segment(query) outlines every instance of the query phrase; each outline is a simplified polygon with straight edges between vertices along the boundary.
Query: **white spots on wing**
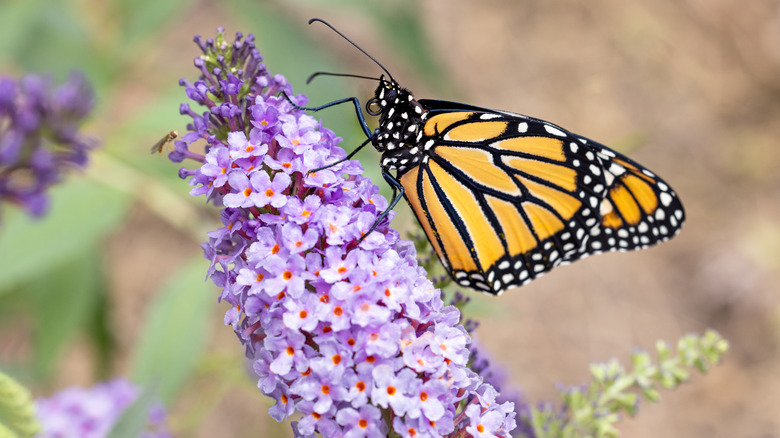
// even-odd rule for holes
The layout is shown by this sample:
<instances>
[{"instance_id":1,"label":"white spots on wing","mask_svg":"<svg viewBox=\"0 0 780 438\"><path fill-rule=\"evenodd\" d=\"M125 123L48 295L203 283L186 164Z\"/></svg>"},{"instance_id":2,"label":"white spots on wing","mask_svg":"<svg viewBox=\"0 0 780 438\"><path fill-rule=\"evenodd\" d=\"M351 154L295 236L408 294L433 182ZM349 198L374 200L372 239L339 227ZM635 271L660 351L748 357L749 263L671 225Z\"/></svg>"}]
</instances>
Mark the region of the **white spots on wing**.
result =
<instances>
[{"instance_id":1,"label":"white spots on wing","mask_svg":"<svg viewBox=\"0 0 780 438\"><path fill-rule=\"evenodd\" d=\"M660 192L659 198L663 206L668 207L671 203L673 199L671 195L670 194L666 192L662 192L661 194Z\"/></svg>"},{"instance_id":2,"label":"white spots on wing","mask_svg":"<svg viewBox=\"0 0 780 438\"><path fill-rule=\"evenodd\" d=\"M555 127L550 125L544 124L544 129L549 133L553 135L561 137L565 137L566 135L563 131Z\"/></svg>"}]
</instances>

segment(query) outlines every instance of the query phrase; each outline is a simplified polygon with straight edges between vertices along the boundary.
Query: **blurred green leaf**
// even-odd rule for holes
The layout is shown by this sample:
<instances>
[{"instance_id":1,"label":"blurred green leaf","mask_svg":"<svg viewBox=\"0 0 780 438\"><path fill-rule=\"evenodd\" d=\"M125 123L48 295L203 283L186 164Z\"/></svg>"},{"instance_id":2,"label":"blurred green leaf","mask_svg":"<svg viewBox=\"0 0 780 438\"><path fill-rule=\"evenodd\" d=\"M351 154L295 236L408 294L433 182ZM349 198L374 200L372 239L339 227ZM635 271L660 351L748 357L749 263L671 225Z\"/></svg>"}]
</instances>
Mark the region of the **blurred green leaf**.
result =
<instances>
[{"instance_id":1,"label":"blurred green leaf","mask_svg":"<svg viewBox=\"0 0 780 438\"><path fill-rule=\"evenodd\" d=\"M71 255L65 262L58 266L49 268L44 275L35 276L24 286L31 299L36 322L34 367L37 375L45 377L50 374L64 347L78 330L85 327L88 316L99 300L101 268L100 259L96 252L89 250L83 253Z\"/></svg>"},{"instance_id":2,"label":"blurred green leaf","mask_svg":"<svg viewBox=\"0 0 780 438\"><path fill-rule=\"evenodd\" d=\"M207 264L205 260L199 258L192 260L173 275L148 309L143 330L132 361L131 374L133 381L143 385L155 384L159 385L159 393L166 404L172 400L182 383L187 379L206 346L207 328L210 320L209 316L216 301L215 289L213 285L204 281Z\"/></svg>"},{"instance_id":3,"label":"blurred green leaf","mask_svg":"<svg viewBox=\"0 0 780 438\"><path fill-rule=\"evenodd\" d=\"M127 407L122 414L106 437L107 438L134 438L141 437L147 425L150 411L158 401L153 391L149 387L145 387L134 403Z\"/></svg>"},{"instance_id":4,"label":"blurred green leaf","mask_svg":"<svg viewBox=\"0 0 780 438\"><path fill-rule=\"evenodd\" d=\"M93 247L109 232L118 226L125 217L128 198L109 188L82 180L74 179L51 189L51 210L45 217L39 220L32 219L25 213L17 209L4 208L4 222L0 227L0 264L3 268L0 277L0 294L8 290L17 283L44 275L51 267L59 266L67 259L82 254L85 248Z\"/></svg>"},{"instance_id":5,"label":"blurred green leaf","mask_svg":"<svg viewBox=\"0 0 780 438\"><path fill-rule=\"evenodd\" d=\"M109 322L110 314L110 308L107 293L97 293L87 322L86 331L94 348L96 356L98 380L106 380L112 377L110 373L111 357L115 349L115 340L111 330L111 326ZM97 288L103 291L107 291L108 287L104 274L104 270L100 270Z\"/></svg>"},{"instance_id":6,"label":"blurred green leaf","mask_svg":"<svg viewBox=\"0 0 780 438\"><path fill-rule=\"evenodd\" d=\"M131 44L140 39L147 38L151 35L159 34L159 29L174 21L177 13L188 10L186 5L192 3L187 0L123 0L110 3L114 8L113 15L121 20L122 43Z\"/></svg>"},{"instance_id":7,"label":"blurred green leaf","mask_svg":"<svg viewBox=\"0 0 780 438\"><path fill-rule=\"evenodd\" d=\"M58 82L64 79L69 72L76 69L86 72L90 80L105 84L114 69L115 62L110 62L106 57L113 57L113 50L101 50L92 36L92 31L83 19L84 13L75 3L50 0L31 0L29 1L6 1L0 8L0 60L6 58L23 72L47 72L53 74Z\"/></svg>"}]
</instances>

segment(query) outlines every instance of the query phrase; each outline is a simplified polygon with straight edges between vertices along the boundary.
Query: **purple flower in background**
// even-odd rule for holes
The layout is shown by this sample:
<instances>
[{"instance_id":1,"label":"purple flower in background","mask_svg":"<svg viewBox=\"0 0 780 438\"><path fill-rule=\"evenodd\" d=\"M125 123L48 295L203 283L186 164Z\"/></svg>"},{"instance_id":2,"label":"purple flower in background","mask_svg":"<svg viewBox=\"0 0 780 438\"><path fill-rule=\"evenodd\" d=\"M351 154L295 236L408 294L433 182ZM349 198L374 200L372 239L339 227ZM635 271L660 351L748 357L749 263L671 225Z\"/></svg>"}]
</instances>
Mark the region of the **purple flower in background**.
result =
<instances>
[{"instance_id":1,"label":"purple flower in background","mask_svg":"<svg viewBox=\"0 0 780 438\"><path fill-rule=\"evenodd\" d=\"M84 168L87 163L87 151L93 148L94 142L78 134L78 127L93 106L93 96L90 86L82 75L73 73L65 83L55 88L47 76L28 75L18 80L0 75L0 207L3 201L19 205L37 218L47 212L49 201L46 192L49 187L61 181L67 168Z\"/></svg>"},{"instance_id":2,"label":"purple flower in background","mask_svg":"<svg viewBox=\"0 0 780 438\"><path fill-rule=\"evenodd\" d=\"M508 437L515 424L512 404L495 402L494 389L468 367L470 336L459 324L460 311L442 302L441 295L417 265L414 246L388 226L392 212L369 235L365 235L388 204L355 161L346 161L311 174L306 172L346 157L335 134L278 94L282 90L299 106L308 100L302 95L295 96L283 75L270 76L250 34L245 39L241 33L230 43L221 28L216 39L195 38L203 53L194 61L201 74L196 82L180 81L193 101L207 107L202 116L183 104L180 111L194 120L169 157L176 162L189 158L202 163L200 169L182 169L179 175L190 180L193 195L207 194L209 201L222 208L222 228L211 233L203 251L212 264L209 275L223 289L220 298L230 305L224 321L235 329L258 376L258 388L277 401L269 412L278 422L297 412L303 416L293 426L296 437L386 436L390 430L402 436L464 435L467 428L485 428L493 436ZM205 141L206 155L190 151L189 146L199 140Z\"/></svg>"},{"instance_id":3,"label":"purple flower in background","mask_svg":"<svg viewBox=\"0 0 780 438\"><path fill-rule=\"evenodd\" d=\"M141 389L124 379L116 379L87 389L75 387L68 388L47 399L37 399L36 404L37 416L43 430L35 437L46 438L54 437L69 438L102 438L108 434L127 407L137 399ZM149 410L146 428L140 437L145 438L167 438L171 436L166 429L166 413L162 405L158 404Z\"/></svg>"}]
</instances>

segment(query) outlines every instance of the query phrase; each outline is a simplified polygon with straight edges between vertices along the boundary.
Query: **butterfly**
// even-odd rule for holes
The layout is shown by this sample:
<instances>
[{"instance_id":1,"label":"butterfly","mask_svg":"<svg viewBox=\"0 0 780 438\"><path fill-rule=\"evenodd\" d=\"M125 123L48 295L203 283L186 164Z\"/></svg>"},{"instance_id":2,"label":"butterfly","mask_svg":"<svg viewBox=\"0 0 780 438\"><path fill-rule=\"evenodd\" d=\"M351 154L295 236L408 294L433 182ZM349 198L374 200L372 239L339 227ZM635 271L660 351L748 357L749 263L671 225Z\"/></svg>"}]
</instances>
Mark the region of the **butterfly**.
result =
<instances>
[{"instance_id":1,"label":"butterfly","mask_svg":"<svg viewBox=\"0 0 780 438\"><path fill-rule=\"evenodd\" d=\"M685 219L684 209L677 194L657 175L638 163L606 146L546 121L520 114L441 100L416 99L408 89L403 88L381 64L329 24L319 19L312 19L328 26L374 61L383 71L373 97L366 104L367 114L380 117L378 128L370 132L356 97L341 99L319 107L302 109L316 111L346 102L352 102L367 139L343 160L349 159L361 148L370 142L381 154L380 164L383 176L394 190L394 199L376 223L403 197L412 209L440 260L458 285L497 295L510 288L523 285L553 269L593 254L641 249L669 239L678 233ZM319 74L368 78L364 76L317 72L310 79Z\"/></svg>"},{"instance_id":2,"label":"butterfly","mask_svg":"<svg viewBox=\"0 0 780 438\"><path fill-rule=\"evenodd\" d=\"M158 153L162 153L164 146L174 140L178 137L178 133L174 130L164 136L154 144L151 148L151 154Z\"/></svg>"}]
</instances>

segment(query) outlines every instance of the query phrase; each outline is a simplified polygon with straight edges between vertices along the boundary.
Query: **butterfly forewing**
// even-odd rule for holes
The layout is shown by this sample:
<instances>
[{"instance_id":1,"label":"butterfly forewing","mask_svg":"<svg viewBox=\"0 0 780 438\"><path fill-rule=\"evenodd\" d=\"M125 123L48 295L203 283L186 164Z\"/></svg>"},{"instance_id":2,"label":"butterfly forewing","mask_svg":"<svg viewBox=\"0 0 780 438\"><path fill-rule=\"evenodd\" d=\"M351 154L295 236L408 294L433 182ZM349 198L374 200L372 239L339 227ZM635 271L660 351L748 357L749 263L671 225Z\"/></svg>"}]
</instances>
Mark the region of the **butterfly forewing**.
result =
<instances>
[{"instance_id":1,"label":"butterfly forewing","mask_svg":"<svg viewBox=\"0 0 780 438\"><path fill-rule=\"evenodd\" d=\"M682 209L677 197L666 184L644 168L608 148L538 119L458 104L454 109L447 109L445 101L420 101L427 110L421 144L427 145L418 166L404 172L398 177L406 191L405 196L445 266L460 285L496 294L508 288L524 284L562 263L571 262L591 253L645 247L672 236L682 223ZM662 225L657 217L666 217Z\"/></svg>"}]
</instances>

